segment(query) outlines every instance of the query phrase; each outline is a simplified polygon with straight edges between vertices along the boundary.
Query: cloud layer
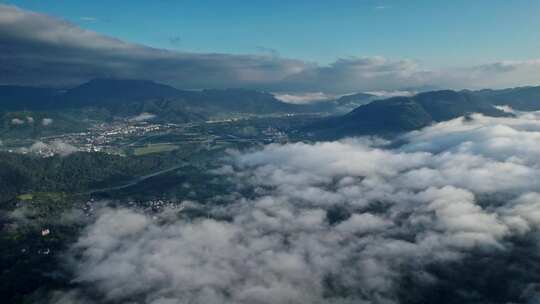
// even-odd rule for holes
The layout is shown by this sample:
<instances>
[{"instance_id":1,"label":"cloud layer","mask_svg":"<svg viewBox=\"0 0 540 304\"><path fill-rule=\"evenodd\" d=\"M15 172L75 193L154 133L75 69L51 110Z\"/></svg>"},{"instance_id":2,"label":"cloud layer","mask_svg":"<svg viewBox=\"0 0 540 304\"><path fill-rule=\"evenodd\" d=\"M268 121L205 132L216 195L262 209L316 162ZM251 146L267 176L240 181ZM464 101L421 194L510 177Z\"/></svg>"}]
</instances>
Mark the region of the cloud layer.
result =
<instances>
[{"instance_id":1,"label":"cloud layer","mask_svg":"<svg viewBox=\"0 0 540 304\"><path fill-rule=\"evenodd\" d=\"M425 69L413 60L391 60L381 57L367 57L361 56L341 58L326 66L300 60L284 58L274 52L264 55L203 54L169 51L126 42L82 29L68 22L8 5L0 5L0 46L2 53L0 60L0 84L21 84L39 86L72 86L96 77L107 77L148 79L173 85L181 89L240 87L289 92L320 92L341 94L359 91L369 91L398 90L403 88L433 86L449 88L479 87L494 87L536 84L540 82L540 67L538 60L497 62L468 68L437 70Z\"/></svg>"},{"instance_id":2,"label":"cloud layer","mask_svg":"<svg viewBox=\"0 0 540 304\"><path fill-rule=\"evenodd\" d=\"M189 218L174 210L151 215L128 209L104 209L75 244L72 263L77 290L55 294L53 302L96 299L100 301L158 303L406 303L428 302L449 303L455 301L480 303L533 302L539 298L536 272L531 270L540 267L537 255L540 219L540 149L536 146L540 136L540 113L529 113L513 118L492 118L474 114L471 119L460 118L405 135L400 144L365 138L310 144L270 145L259 151L233 154L229 165L219 171L238 184L237 198L226 205L201 209L205 217Z\"/></svg>"},{"instance_id":3,"label":"cloud layer","mask_svg":"<svg viewBox=\"0 0 540 304\"><path fill-rule=\"evenodd\" d=\"M78 151L78 148L71 145L60 140L55 140L49 143L45 143L41 141L37 141L27 148L19 148L18 150L22 153L30 153L37 154L52 155L56 154L62 156L67 156Z\"/></svg>"}]
</instances>

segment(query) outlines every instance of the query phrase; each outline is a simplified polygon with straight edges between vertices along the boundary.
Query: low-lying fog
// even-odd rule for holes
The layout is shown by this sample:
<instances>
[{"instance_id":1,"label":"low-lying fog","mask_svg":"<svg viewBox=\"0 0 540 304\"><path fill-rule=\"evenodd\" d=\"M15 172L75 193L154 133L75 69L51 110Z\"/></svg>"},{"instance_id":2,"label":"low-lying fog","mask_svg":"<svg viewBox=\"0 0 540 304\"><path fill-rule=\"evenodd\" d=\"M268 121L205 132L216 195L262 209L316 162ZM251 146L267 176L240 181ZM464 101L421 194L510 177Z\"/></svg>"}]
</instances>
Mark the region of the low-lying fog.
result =
<instances>
[{"instance_id":1,"label":"low-lying fog","mask_svg":"<svg viewBox=\"0 0 540 304\"><path fill-rule=\"evenodd\" d=\"M229 164L215 173L238 183L236 198L227 205L211 208L207 217L187 219L170 210L150 215L123 208L103 208L65 258L74 275L78 288L56 293L51 302L62 303L100 301L150 303L434 303L458 303L465 299L479 304L509 299L532 303L540 300L540 260L538 247L540 238L540 113L517 113L515 118L493 118L475 115L438 124L405 135L394 143L375 138L359 138L325 143L270 145L259 151L231 154ZM240 193L253 193L246 198Z\"/></svg>"}]
</instances>

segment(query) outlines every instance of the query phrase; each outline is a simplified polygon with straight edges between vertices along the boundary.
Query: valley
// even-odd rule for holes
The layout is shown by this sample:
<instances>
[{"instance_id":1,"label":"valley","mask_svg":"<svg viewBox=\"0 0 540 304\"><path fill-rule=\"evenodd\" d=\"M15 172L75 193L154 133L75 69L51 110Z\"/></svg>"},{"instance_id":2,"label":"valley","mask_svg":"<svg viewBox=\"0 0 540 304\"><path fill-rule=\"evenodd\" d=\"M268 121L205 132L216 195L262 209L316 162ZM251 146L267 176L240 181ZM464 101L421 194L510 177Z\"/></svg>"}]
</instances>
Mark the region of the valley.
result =
<instances>
[{"instance_id":1,"label":"valley","mask_svg":"<svg viewBox=\"0 0 540 304\"><path fill-rule=\"evenodd\" d=\"M0 5L0 304L540 304L540 67L539 48L540 0L428 1L371 0L361 1L79 1L1 0Z\"/></svg>"},{"instance_id":2,"label":"valley","mask_svg":"<svg viewBox=\"0 0 540 304\"><path fill-rule=\"evenodd\" d=\"M228 209L247 200L256 200L266 193L276 196L296 195L296 190L287 186L308 177L262 165L260 175L271 169L271 175L261 180L241 173L260 160L258 154L267 151L355 144L356 140L364 140L376 149L401 149L411 135L441 123L461 123L465 128L489 119L508 119L519 116L521 112L502 111L499 95L493 92L441 91L426 92L411 96L376 99L371 95L358 94L307 106L282 104L265 93L241 91L213 91L198 105L182 103L180 112L172 110L171 105L180 101L159 101L151 95L133 95L133 99L125 99L132 85L149 85L152 93L162 97L160 90L165 89L168 98L177 93L174 89L144 82L120 82L127 87L124 95L107 91L95 99L82 99L85 105L4 110L0 115L3 121L0 125L0 224L3 228L0 238L0 280L22 283L3 285L0 294L16 302L33 301L51 290L73 288L68 278L73 275L61 266L60 259L91 222L112 208L137 212L159 223L166 222L168 211L177 218L190 222L199 219L228 222L233 215ZM329 224L346 221L353 211L337 205L326 210ZM307 187L298 199L302 201L313 195L310 191L332 192L347 181L335 181L318 190ZM540 111L540 104L534 103L530 88L512 90L519 94L521 103ZM243 99L244 108L227 109L216 97L223 93L228 100ZM326 162L333 154L322 153L322 160L309 165L310 170L334 164ZM386 202L374 202L365 208L375 213L382 212ZM273 106L263 111L254 106L262 97ZM83 96L91 96L95 82L86 87ZM116 84L98 80L99 87ZM253 158L244 163L238 161L247 155ZM357 104L348 114L340 111ZM20 272L30 270L27 275L21 276ZM271 182L275 178L279 180L278 185ZM532 96L530 101L521 96Z\"/></svg>"}]
</instances>

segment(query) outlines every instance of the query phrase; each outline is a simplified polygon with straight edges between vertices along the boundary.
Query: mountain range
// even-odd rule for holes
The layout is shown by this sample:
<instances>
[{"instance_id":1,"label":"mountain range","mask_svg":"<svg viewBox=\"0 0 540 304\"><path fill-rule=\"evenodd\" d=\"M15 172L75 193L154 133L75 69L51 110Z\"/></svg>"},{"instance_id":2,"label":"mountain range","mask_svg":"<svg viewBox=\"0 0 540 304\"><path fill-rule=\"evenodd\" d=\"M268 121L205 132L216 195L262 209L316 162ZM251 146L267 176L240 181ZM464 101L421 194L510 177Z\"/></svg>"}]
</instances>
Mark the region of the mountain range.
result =
<instances>
[{"instance_id":1,"label":"mountain range","mask_svg":"<svg viewBox=\"0 0 540 304\"><path fill-rule=\"evenodd\" d=\"M308 126L303 130L318 138L332 139L348 136L377 134L382 135L393 135L397 133L414 130L427 126L432 123L448 120L473 113L479 113L489 116L505 116L510 114L498 109L496 105L509 105L513 107L518 104L518 109L540 110L540 99L535 99L535 93L540 91L540 87L512 89L508 92L498 91L459 91L443 90L427 92L408 97L394 97L376 101L363 105L344 115L326 118ZM523 96L518 103L514 102L513 94ZM490 98L493 96L505 96L496 98ZM522 91L527 90L527 95Z\"/></svg>"},{"instance_id":2,"label":"mountain range","mask_svg":"<svg viewBox=\"0 0 540 304\"><path fill-rule=\"evenodd\" d=\"M110 115L128 117L144 112L150 112L159 117L165 117L170 121L181 122L204 119L211 117L218 113L268 114L281 113L294 113L332 111L334 106L326 103L321 103L306 105L298 105L282 102L269 93L245 89L201 90L194 91L182 90L150 81L141 80L95 79L88 82L66 90L12 86L0 86L0 109L4 111L43 111L92 108L106 110Z\"/></svg>"},{"instance_id":3,"label":"mountain range","mask_svg":"<svg viewBox=\"0 0 540 304\"><path fill-rule=\"evenodd\" d=\"M525 111L535 111L540 110L540 86L529 86L527 87L522 87L497 90L490 90L490 89L472 92L473 95L484 98L494 105L507 105L516 110Z\"/></svg>"},{"instance_id":4,"label":"mountain range","mask_svg":"<svg viewBox=\"0 0 540 304\"><path fill-rule=\"evenodd\" d=\"M540 110L540 87L525 87L497 90L490 89L475 91L466 90L458 91L446 90L430 91L411 96L394 97L383 99L371 94L361 93L344 96L338 99L307 104L290 104L279 100L271 93L242 89L179 90L170 86L145 80L95 79L78 86L64 90L48 88L39 88L16 86L0 86L0 112L4 112L4 118L13 119L13 111L39 111L81 113L89 116L88 111L102 118L123 117L131 117L144 113L152 113L156 119L168 122L179 122L200 121L230 115L252 114L257 115L295 113L323 113L332 115L305 127L304 131L308 132L319 138L337 138L345 136L372 134L393 134L420 128L435 122L443 121L472 113L481 113L485 115L496 116L510 115L495 106L508 105L517 110ZM6 119L3 124L10 124Z\"/></svg>"}]
</instances>

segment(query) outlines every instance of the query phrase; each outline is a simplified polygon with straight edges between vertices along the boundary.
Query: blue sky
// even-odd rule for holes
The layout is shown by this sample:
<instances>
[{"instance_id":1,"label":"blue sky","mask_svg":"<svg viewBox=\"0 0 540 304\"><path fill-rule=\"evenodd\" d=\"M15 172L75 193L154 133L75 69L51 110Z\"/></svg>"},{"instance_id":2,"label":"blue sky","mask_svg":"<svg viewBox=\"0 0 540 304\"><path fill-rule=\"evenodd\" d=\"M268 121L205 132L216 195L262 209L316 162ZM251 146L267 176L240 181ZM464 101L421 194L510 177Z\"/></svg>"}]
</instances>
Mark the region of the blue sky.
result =
<instances>
[{"instance_id":1,"label":"blue sky","mask_svg":"<svg viewBox=\"0 0 540 304\"><path fill-rule=\"evenodd\" d=\"M326 64L332 62L337 58L351 56L381 56L394 59L411 59L432 68L473 65L504 60L525 60L539 57L540 48L540 0L517 0L389 1L366 0L346 1L318 1L314 0L280 1L210 1L206 0L116 1L56 1L19 0L2 2L68 20L84 28L128 41L156 47L203 53L213 52L237 54L253 54L275 50L282 56Z\"/></svg>"}]
</instances>

